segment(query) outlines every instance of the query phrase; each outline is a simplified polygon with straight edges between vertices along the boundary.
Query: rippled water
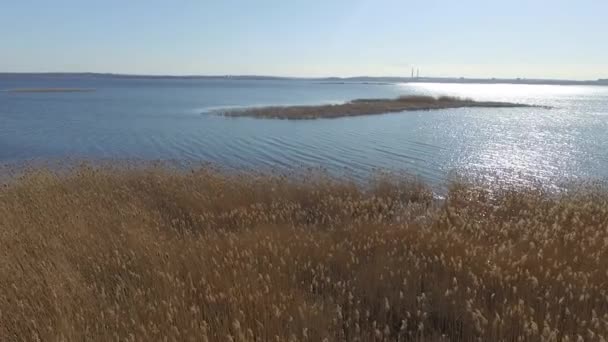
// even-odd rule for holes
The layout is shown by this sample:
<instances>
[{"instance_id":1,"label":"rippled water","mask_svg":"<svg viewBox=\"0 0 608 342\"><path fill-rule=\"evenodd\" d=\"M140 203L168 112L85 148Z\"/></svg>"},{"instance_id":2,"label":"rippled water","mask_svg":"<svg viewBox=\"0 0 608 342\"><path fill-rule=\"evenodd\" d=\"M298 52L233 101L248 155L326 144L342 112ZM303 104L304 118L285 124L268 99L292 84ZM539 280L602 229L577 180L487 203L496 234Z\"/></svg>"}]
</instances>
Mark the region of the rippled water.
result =
<instances>
[{"instance_id":1,"label":"rippled water","mask_svg":"<svg viewBox=\"0 0 608 342\"><path fill-rule=\"evenodd\" d=\"M0 163L12 163L35 159L56 160L67 157L93 159L158 159L180 161L207 161L231 168L254 168L291 169L306 166L327 168L331 171L363 175L375 169L404 170L434 182L442 182L450 171L477 174L496 174L509 181L538 180L553 184L565 178L574 179L604 178L608 176L608 87L580 86L443 84L345 84L323 83L305 80L268 80L98 79L87 77L0 76L0 89L31 87L64 87L95 88L96 92L76 93L0 93ZM260 105L333 103L364 97L392 97L406 94L453 95L482 100L496 100L553 106L553 109L533 108L479 108L405 112L380 115L308 121L294 121L222 117L212 113L215 108Z\"/></svg>"}]
</instances>

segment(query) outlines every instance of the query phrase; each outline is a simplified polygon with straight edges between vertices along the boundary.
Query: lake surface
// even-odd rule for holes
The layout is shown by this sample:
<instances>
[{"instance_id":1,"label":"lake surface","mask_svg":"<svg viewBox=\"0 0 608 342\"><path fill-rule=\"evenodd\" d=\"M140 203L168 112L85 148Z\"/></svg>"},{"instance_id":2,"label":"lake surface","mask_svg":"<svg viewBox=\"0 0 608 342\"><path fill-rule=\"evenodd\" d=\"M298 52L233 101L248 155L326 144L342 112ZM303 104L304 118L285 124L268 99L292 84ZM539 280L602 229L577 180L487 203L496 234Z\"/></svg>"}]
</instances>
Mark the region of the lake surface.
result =
<instances>
[{"instance_id":1,"label":"lake surface","mask_svg":"<svg viewBox=\"0 0 608 342\"><path fill-rule=\"evenodd\" d=\"M227 168L270 169L288 170L315 167L362 177L378 169L406 171L434 183L442 183L452 171L475 175L497 175L506 182L541 181L545 184L556 184L565 179L602 179L608 177L608 87L592 86L441 84L410 83L396 84L340 84L301 80L171 79L121 79L74 76L0 76L0 90L19 88L96 88L94 92L70 93L12 93L0 91L0 163L7 164L36 160L88 159L167 160L182 162L210 162ZM246 106L337 103L358 98L391 97L411 94L463 96L479 100L505 101L548 106L554 108L471 108L408 112L346 118L297 121L222 117L213 111L221 108Z\"/></svg>"}]
</instances>

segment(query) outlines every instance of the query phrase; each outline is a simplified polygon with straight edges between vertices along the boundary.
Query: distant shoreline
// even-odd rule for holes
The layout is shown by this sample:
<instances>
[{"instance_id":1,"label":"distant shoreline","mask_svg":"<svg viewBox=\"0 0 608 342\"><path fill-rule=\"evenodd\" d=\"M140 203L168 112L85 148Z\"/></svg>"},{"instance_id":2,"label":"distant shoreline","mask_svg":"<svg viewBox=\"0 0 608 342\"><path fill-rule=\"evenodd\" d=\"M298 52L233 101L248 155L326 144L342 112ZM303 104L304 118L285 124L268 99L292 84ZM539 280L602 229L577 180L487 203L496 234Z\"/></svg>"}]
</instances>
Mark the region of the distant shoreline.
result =
<instances>
[{"instance_id":1,"label":"distant shoreline","mask_svg":"<svg viewBox=\"0 0 608 342\"><path fill-rule=\"evenodd\" d=\"M20 73L0 72L0 79L8 77L34 77L59 78L116 79L148 79L152 80L173 79L193 80L200 79L205 79L214 80L221 79L244 80L273 80L277 81L284 80L295 80L310 81L326 83L360 83L379 84L384 83L388 84L399 83L442 83L483 84L517 84L540 85L585 85L608 86L608 78L600 78L593 80L542 79L522 78L477 78L455 77L414 77L388 76L328 77L300 77L253 75L148 75L126 74L100 73Z\"/></svg>"},{"instance_id":2,"label":"distant shoreline","mask_svg":"<svg viewBox=\"0 0 608 342\"><path fill-rule=\"evenodd\" d=\"M341 104L298 106L279 106L230 109L220 113L226 116L233 117L245 117L300 120L307 119L334 118L352 116L383 114L394 112L470 107L503 108L526 107L535 107L531 105L505 102L476 101L468 99L444 96L436 98L429 96L403 96L393 99L359 99Z\"/></svg>"},{"instance_id":3,"label":"distant shoreline","mask_svg":"<svg viewBox=\"0 0 608 342\"><path fill-rule=\"evenodd\" d=\"M92 92L96 89L86 88L17 88L13 89L4 90L5 92L14 93L46 93L67 92Z\"/></svg>"}]
</instances>

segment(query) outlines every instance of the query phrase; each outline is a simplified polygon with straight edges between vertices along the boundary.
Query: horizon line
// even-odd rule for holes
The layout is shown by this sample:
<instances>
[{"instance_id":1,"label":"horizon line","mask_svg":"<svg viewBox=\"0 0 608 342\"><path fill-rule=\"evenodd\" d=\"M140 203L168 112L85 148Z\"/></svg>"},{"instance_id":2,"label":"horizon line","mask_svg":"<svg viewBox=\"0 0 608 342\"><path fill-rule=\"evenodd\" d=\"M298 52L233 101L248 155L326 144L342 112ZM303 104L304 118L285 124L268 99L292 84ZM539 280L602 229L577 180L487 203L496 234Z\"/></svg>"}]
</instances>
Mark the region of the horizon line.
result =
<instances>
[{"instance_id":1,"label":"horizon line","mask_svg":"<svg viewBox=\"0 0 608 342\"><path fill-rule=\"evenodd\" d=\"M24 72L20 71L15 72L11 71L0 71L0 75L88 75L111 76L123 77L146 78L227 78L236 77L288 79L355 79L359 78L378 79L402 79L406 80L425 79L468 80L477 80L498 81L502 80L517 81L528 81L581 82L598 82L608 80L608 75L606 78L598 77L594 79L543 78L511 77L475 76L421 76L417 77L405 76L371 76L367 75L347 76L294 76L261 74L154 74L132 73L101 72L43 71L28 71Z\"/></svg>"}]
</instances>

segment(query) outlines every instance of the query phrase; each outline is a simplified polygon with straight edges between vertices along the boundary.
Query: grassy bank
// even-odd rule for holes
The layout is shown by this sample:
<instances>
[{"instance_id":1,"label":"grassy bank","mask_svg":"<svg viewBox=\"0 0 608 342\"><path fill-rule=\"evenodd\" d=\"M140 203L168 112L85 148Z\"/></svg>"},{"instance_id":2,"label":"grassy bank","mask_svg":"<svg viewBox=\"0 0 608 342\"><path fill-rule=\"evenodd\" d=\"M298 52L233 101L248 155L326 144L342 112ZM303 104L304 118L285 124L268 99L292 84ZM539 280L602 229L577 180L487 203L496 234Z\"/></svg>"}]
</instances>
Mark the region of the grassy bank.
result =
<instances>
[{"instance_id":1,"label":"grassy bank","mask_svg":"<svg viewBox=\"0 0 608 342\"><path fill-rule=\"evenodd\" d=\"M561 195L549 195L533 190L491 189L453 184L446 202L433 203L429 190L419 183L386 179L374 181L366 188L313 175L297 181L278 176L228 175L208 170L178 172L159 167L134 170L81 168L58 176L44 170L32 171L0 189L0 340L88 340L267 341L604 341L608 334L608 192L599 186Z\"/></svg>"},{"instance_id":2,"label":"grassy bank","mask_svg":"<svg viewBox=\"0 0 608 342\"><path fill-rule=\"evenodd\" d=\"M426 110L467 107L484 107L491 108L514 107L530 107L529 105L504 102L475 101L470 99L466 99L444 96L438 98L429 96L403 96L393 99L361 99L355 100L341 104L336 104L312 106L291 106L257 107L230 110L223 112L224 115L236 117L245 116L263 118L294 119L307 119L330 118L365 115L417 110Z\"/></svg>"}]
</instances>

